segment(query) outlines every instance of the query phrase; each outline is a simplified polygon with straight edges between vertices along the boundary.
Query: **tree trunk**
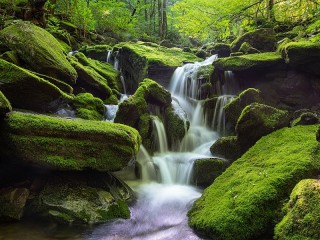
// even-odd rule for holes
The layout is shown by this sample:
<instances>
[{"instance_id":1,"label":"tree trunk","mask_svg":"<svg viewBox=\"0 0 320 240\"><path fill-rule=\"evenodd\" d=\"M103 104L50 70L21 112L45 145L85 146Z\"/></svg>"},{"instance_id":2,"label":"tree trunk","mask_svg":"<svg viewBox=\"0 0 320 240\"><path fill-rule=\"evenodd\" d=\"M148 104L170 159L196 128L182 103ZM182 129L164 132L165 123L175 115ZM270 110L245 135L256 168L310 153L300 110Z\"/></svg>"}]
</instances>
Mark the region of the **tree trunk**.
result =
<instances>
[{"instance_id":1,"label":"tree trunk","mask_svg":"<svg viewBox=\"0 0 320 240\"><path fill-rule=\"evenodd\" d=\"M39 25L44 27L46 26L45 11L44 6L47 0L29 0L29 8L26 12L25 15L25 19L30 21L37 25Z\"/></svg>"}]
</instances>

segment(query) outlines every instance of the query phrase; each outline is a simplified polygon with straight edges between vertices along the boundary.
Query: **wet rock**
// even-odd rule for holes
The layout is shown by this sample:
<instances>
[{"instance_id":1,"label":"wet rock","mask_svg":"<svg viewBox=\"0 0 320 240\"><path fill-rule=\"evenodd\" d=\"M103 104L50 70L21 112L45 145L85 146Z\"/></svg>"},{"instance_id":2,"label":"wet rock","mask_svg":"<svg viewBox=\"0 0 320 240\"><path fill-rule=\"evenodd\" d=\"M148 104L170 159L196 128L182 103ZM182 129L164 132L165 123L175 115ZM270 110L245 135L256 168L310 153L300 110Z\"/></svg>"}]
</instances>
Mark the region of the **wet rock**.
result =
<instances>
[{"instance_id":1,"label":"wet rock","mask_svg":"<svg viewBox=\"0 0 320 240\"><path fill-rule=\"evenodd\" d=\"M223 137L218 139L210 148L210 150L213 156L215 156L222 157L231 161L232 162L237 159L240 158L244 151L242 151L241 147L238 141L237 136L226 136L228 137Z\"/></svg>"},{"instance_id":2,"label":"wet rock","mask_svg":"<svg viewBox=\"0 0 320 240\"><path fill-rule=\"evenodd\" d=\"M10 113L1 126L1 136L0 140L1 150L1 159L8 161L8 159L23 164L30 164L47 169L70 170L77 170L92 169L100 171L114 171L119 170L126 166L131 159L135 156L139 149L141 139L137 131L131 127L112 123L99 121L81 120L71 120L40 115L13 112Z\"/></svg>"},{"instance_id":3,"label":"wet rock","mask_svg":"<svg viewBox=\"0 0 320 240\"><path fill-rule=\"evenodd\" d=\"M0 189L0 220L20 220L23 215L26 202L28 198L29 194L29 190L25 188L2 188L4 189Z\"/></svg>"},{"instance_id":4,"label":"wet rock","mask_svg":"<svg viewBox=\"0 0 320 240\"><path fill-rule=\"evenodd\" d=\"M36 199L32 202L28 212L33 215L39 215L45 218L50 218L62 223L85 224L92 224L103 223L109 220L120 218L130 218L130 211L127 202L134 198L133 192L124 182L120 181L112 175L108 173L93 173L88 172L80 173L67 172L65 173L54 173L49 179L44 188Z\"/></svg>"},{"instance_id":5,"label":"wet rock","mask_svg":"<svg viewBox=\"0 0 320 240\"><path fill-rule=\"evenodd\" d=\"M265 52L275 51L276 41L276 37L275 33L273 29L261 28L263 29L259 29L246 33L238 38L232 42L231 46L232 52L238 52L242 44L245 42L249 43L252 47L260 51Z\"/></svg>"},{"instance_id":6,"label":"wet rock","mask_svg":"<svg viewBox=\"0 0 320 240\"><path fill-rule=\"evenodd\" d=\"M218 54L218 57L221 58L225 57L229 57L231 52L231 49L229 44L219 43L215 44L210 48L210 51L211 55Z\"/></svg>"},{"instance_id":7,"label":"wet rock","mask_svg":"<svg viewBox=\"0 0 320 240\"><path fill-rule=\"evenodd\" d=\"M290 117L287 111L280 110L263 104L253 103L244 108L237 122L236 129L236 133L240 144L242 149L245 150L252 146L257 141L262 137L278 129L289 126Z\"/></svg>"},{"instance_id":8,"label":"wet rock","mask_svg":"<svg viewBox=\"0 0 320 240\"><path fill-rule=\"evenodd\" d=\"M275 230L275 239L279 240L292 239L320 239L320 224L319 220L320 198L320 180L316 179L304 179L297 184L291 193L289 202L285 206L283 210L285 215L284 216L280 223L277 224Z\"/></svg>"},{"instance_id":9,"label":"wet rock","mask_svg":"<svg viewBox=\"0 0 320 240\"><path fill-rule=\"evenodd\" d=\"M86 46L82 47L79 51L83 53L88 57L92 59L98 60L100 61L104 61L104 63L107 59L108 50L111 50L112 48L111 46L107 45L94 45L92 46Z\"/></svg>"},{"instance_id":10,"label":"wet rock","mask_svg":"<svg viewBox=\"0 0 320 240\"><path fill-rule=\"evenodd\" d=\"M0 117L1 117L5 116L8 112L12 111L12 107L10 103L6 97L5 97L1 91L0 92Z\"/></svg>"},{"instance_id":11,"label":"wet rock","mask_svg":"<svg viewBox=\"0 0 320 240\"><path fill-rule=\"evenodd\" d=\"M309 125L316 124L320 123L320 118L317 113L309 112L303 112L303 113L293 121L291 125L293 126L300 125Z\"/></svg>"},{"instance_id":12,"label":"wet rock","mask_svg":"<svg viewBox=\"0 0 320 240\"><path fill-rule=\"evenodd\" d=\"M75 83L78 74L66 59L63 49L60 44L52 35L42 28L36 26L29 22L17 21L16 22L2 30L0 33L0 37L1 45L4 45L10 49L16 51L20 59L21 59L34 71L45 74L63 81L69 84Z\"/></svg>"},{"instance_id":13,"label":"wet rock","mask_svg":"<svg viewBox=\"0 0 320 240\"><path fill-rule=\"evenodd\" d=\"M200 159L195 161L194 164L194 181L197 186L203 187L207 187L212 184L212 183L218 176L222 174L222 173L227 167L229 165L227 161L223 159L215 158L210 158L206 159Z\"/></svg>"}]
</instances>

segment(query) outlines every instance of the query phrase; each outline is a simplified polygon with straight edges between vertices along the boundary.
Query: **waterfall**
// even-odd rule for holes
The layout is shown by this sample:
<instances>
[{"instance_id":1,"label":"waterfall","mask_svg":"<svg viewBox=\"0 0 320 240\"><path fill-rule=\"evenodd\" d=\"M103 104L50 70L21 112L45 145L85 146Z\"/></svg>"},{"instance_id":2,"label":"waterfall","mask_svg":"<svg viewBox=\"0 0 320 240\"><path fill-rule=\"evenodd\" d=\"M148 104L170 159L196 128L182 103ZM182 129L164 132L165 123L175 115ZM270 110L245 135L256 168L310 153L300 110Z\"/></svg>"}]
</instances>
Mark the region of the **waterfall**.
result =
<instances>
[{"instance_id":1,"label":"waterfall","mask_svg":"<svg viewBox=\"0 0 320 240\"><path fill-rule=\"evenodd\" d=\"M201 84L197 78L198 70L203 66L210 65L217 57L213 56L202 62L190 63L176 69L172 77L169 87L172 94L172 105L175 112L184 122L186 133L179 146L176 151L169 151L168 146L166 130L160 118L152 115L152 133L156 147L155 155L150 156L142 145L137 158L137 163L140 167L142 184L136 190L138 194L138 200L131 208L131 220L120 220L98 227L92 234L89 239L95 240L100 239L132 239L145 240L154 239L158 240L175 239L189 239L196 240L200 239L188 226L187 212L194 201L201 195L200 190L190 185L193 173L193 165L196 159L211 158L210 147L225 130L223 107L232 99L232 83L222 91L228 94L218 98L212 122L208 122L204 110L204 101L200 100L200 90ZM153 114L159 114L152 106ZM191 123L187 131L187 121ZM131 184L136 187L136 182Z\"/></svg>"},{"instance_id":2,"label":"waterfall","mask_svg":"<svg viewBox=\"0 0 320 240\"><path fill-rule=\"evenodd\" d=\"M111 59L112 57L112 50L108 50L107 53L106 62L111 64L112 63Z\"/></svg>"}]
</instances>

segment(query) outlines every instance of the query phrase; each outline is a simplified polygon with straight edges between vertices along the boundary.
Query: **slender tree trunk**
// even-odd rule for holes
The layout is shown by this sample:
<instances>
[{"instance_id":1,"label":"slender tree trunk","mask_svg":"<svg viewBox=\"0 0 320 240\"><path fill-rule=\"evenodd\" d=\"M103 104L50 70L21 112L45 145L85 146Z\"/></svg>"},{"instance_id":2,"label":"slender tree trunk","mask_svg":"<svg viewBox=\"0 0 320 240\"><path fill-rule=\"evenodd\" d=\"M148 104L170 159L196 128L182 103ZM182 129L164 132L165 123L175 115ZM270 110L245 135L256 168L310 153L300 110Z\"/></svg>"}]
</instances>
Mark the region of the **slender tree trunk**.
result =
<instances>
[{"instance_id":1,"label":"slender tree trunk","mask_svg":"<svg viewBox=\"0 0 320 240\"><path fill-rule=\"evenodd\" d=\"M161 34L162 32L161 38L162 40L166 38L167 34L167 0L163 0L162 5L162 25L161 29L162 27Z\"/></svg>"},{"instance_id":2,"label":"slender tree trunk","mask_svg":"<svg viewBox=\"0 0 320 240\"><path fill-rule=\"evenodd\" d=\"M276 21L275 20L274 11L273 9L274 5L274 0L268 0L268 10L267 8L268 14L268 20L272 22Z\"/></svg>"}]
</instances>

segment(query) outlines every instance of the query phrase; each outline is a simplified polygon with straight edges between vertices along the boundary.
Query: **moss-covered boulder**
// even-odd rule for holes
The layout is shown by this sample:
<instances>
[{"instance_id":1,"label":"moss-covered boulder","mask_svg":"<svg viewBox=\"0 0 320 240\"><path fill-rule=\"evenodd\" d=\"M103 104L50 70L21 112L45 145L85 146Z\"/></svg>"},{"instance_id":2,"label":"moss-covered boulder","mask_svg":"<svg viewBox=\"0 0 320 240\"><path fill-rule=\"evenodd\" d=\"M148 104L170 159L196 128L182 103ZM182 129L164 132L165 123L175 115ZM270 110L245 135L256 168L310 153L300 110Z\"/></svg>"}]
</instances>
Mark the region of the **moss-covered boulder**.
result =
<instances>
[{"instance_id":1,"label":"moss-covered boulder","mask_svg":"<svg viewBox=\"0 0 320 240\"><path fill-rule=\"evenodd\" d=\"M260 51L255 48L252 47L249 43L245 42L243 43L242 44L239 49L239 51L244 53L247 54L260 53Z\"/></svg>"},{"instance_id":2,"label":"moss-covered boulder","mask_svg":"<svg viewBox=\"0 0 320 240\"><path fill-rule=\"evenodd\" d=\"M87 58L84 54L79 52L74 55L82 65L88 67L92 69L102 76L104 78L105 78L109 87L118 91L122 91L122 84L120 80L120 72L114 69L113 66L108 63L103 63L99 61L89 58Z\"/></svg>"},{"instance_id":3,"label":"moss-covered boulder","mask_svg":"<svg viewBox=\"0 0 320 240\"><path fill-rule=\"evenodd\" d=\"M268 134L276 130L284 127L289 126L290 118L288 111L280 110L263 104L253 103L244 108L238 120L236 127L236 133L240 144L243 150L245 150L252 146L258 140L263 136Z\"/></svg>"},{"instance_id":4,"label":"moss-covered boulder","mask_svg":"<svg viewBox=\"0 0 320 240\"><path fill-rule=\"evenodd\" d=\"M262 138L239 159L226 169L227 170L215 180L212 185L205 190L203 194L195 203L189 213L189 225L197 231L213 239L237 240L258 239L258 236L272 229L278 213L284 201L289 195L292 189L301 179L310 177L320 171L320 147L314 136L316 131L319 126L313 125L307 126L299 126L291 128L285 128L272 133Z\"/></svg>"},{"instance_id":5,"label":"moss-covered boulder","mask_svg":"<svg viewBox=\"0 0 320 240\"><path fill-rule=\"evenodd\" d=\"M7 113L11 111L12 111L12 107L10 103L6 97L5 97L1 91L0 92L0 117L2 117Z\"/></svg>"},{"instance_id":6,"label":"moss-covered boulder","mask_svg":"<svg viewBox=\"0 0 320 240\"><path fill-rule=\"evenodd\" d=\"M133 199L133 193L128 186L108 173L67 173L56 173L50 177L44 188L36 199L31 204L29 213L40 215L43 217L53 219L59 222L71 224L93 224L102 223L112 219L121 218L130 218L130 211L126 202Z\"/></svg>"},{"instance_id":7,"label":"moss-covered boulder","mask_svg":"<svg viewBox=\"0 0 320 240\"><path fill-rule=\"evenodd\" d=\"M0 58L7 61L12 63L18 66L22 65L21 64L20 60L17 53L15 52L17 51L8 51L4 52L4 53L0 55Z\"/></svg>"},{"instance_id":8,"label":"moss-covered boulder","mask_svg":"<svg viewBox=\"0 0 320 240\"><path fill-rule=\"evenodd\" d=\"M73 103L76 109L76 116L83 119L92 120L102 120L105 114L105 107L102 100L93 96L92 94L88 93L80 93L74 98Z\"/></svg>"},{"instance_id":9,"label":"moss-covered boulder","mask_svg":"<svg viewBox=\"0 0 320 240\"><path fill-rule=\"evenodd\" d=\"M0 59L0 79L1 81L0 90L6 97L14 108L19 108L37 111L43 111L54 110L57 101L70 98L65 94L58 88L52 84L45 80L33 74L27 70L19 67L15 65L4 60Z\"/></svg>"},{"instance_id":10,"label":"moss-covered boulder","mask_svg":"<svg viewBox=\"0 0 320 240\"><path fill-rule=\"evenodd\" d=\"M316 114L318 113L309 112L305 112L303 113L291 123L292 126L301 125L310 125L320 123L320 117Z\"/></svg>"},{"instance_id":11,"label":"moss-covered boulder","mask_svg":"<svg viewBox=\"0 0 320 240\"><path fill-rule=\"evenodd\" d=\"M221 43L217 43L215 44L210 48L209 49L209 50L211 54L212 55L216 54L221 58L225 57L229 57L231 52L231 49L229 44Z\"/></svg>"},{"instance_id":12,"label":"moss-covered boulder","mask_svg":"<svg viewBox=\"0 0 320 240\"><path fill-rule=\"evenodd\" d=\"M274 51L275 50L276 42L277 42L275 33L273 29L269 29L263 28L264 29L259 29L249 32L246 33L235 40L231 43L231 46L232 52L238 52L242 44L245 42L249 43L252 47L258 49L259 51L266 52Z\"/></svg>"},{"instance_id":13,"label":"moss-covered boulder","mask_svg":"<svg viewBox=\"0 0 320 240\"><path fill-rule=\"evenodd\" d=\"M185 62L192 62L201 60L191 53L185 52L180 49L163 47L156 44L140 42L135 43L122 43L114 47L120 51L118 55L121 69L125 79L127 80L126 84L129 92L134 92L137 88L139 83L146 77L153 79L164 86L168 85L172 74L176 67L181 66Z\"/></svg>"},{"instance_id":14,"label":"moss-covered boulder","mask_svg":"<svg viewBox=\"0 0 320 240\"><path fill-rule=\"evenodd\" d=\"M300 42L292 42L288 43L281 48L281 52L283 57L288 64L295 67L300 67L300 70L309 72L315 74L320 75L320 65L318 61L320 54L320 43L315 43L304 41Z\"/></svg>"},{"instance_id":15,"label":"moss-covered boulder","mask_svg":"<svg viewBox=\"0 0 320 240\"><path fill-rule=\"evenodd\" d=\"M28 189L24 188L18 188L8 187L10 188L6 188L0 189L0 221L16 220L20 220L23 215L25 205L28 199L30 193Z\"/></svg>"},{"instance_id":16,"label":"moss-covered boulder","mask_svg":"<svg viewBox=\"0 0 320 240\"><path fill-rule=\"evenodd\" d=\"M243 153L243 152L237 138L237 136L226 136L228 137L223 137L218 139L210 148L210 150L213 156L221 157L230 160L228 161L233 161L239 158Z\"/></svg>"},{"instance_id":17,"label":"moss-covered boulder","mask_svg":"<svg viewBox=\"0 0 320 240\"><path fill-rule=\"evenodd\" d=\"M224 58L218 59L213 63L214 67L218 68L219 70L228 71L238 71L253 70L262 69L268 67L274 67L272 66L279 67L278 64L284 64L284 61L279 53L273 52L268 52L264 53L259 53L246 55L227 57L229 58Z\"/></svg>"},{"instance_id":18,"label":"moss-covered boulder","mask_svg":"<svg viewBox=\"0 0 320 240\"><path fill-rule=\"evenodd\" d=\"M83 120L71 120L40 115L11 112L1 126L1 142L0 147L2 159L14 159L18 162L32 163L36 165L53 169L72 170L94 169L101 171L114 171L125 167L132 158L137 152L141 143L141 139L137 131L127 126L107 122Z\"/></svg>"},{"instance_id":19,"label":"moss-covered boulder","mask_svg":"<svg viewBox=\"0 0 320 240\"><path fill-rule=\"evenodd\" d=\"M56 78L62 80L67 83L71 84L75 83L77 76L76 72L67 60L60 43L49 33L45 30L36 26L29 22L17 21L15 23L0 31L0 40L1 44L12 50L16 51L20 59L21 59L26 63L28 67L37 72L45 74Z\"/></svg>"},{"instance_id":20,"label":"moss-covered boulder","mask_svg":"<svg viewBox=\"0 0 320 240\"><path fill-rule=\"evenodd\" d=\"M89 58L105 62L107 59L107 57L108 51L112 49L112 47L108 45L94 45L92 46L85 46L80 49L80 52L84 53Z\"/></svg>"},{"instance_id":21,"label":"moss-covered boulder","mask_svg":"<svg viewBox=\"0 0 320 240\"><path fill-rule=\"evenodd\" d=\"M222 173L227 167L229 165L227 161L222 159L216 158L210 158L206 159L199 159L194 162L193 172L194 178L193 180L196 185L199 186L203 187L207 187L212 184L215 179L220 175L222 174Z\"/></svg>"},{"instance_id":22,"label":"moss-covered boulder","mask_svg":"<svg viewBox=\"0 0 320 240\"><path fill-rule=\"evenodd\" d=\"M141 135L144 145L148 150L152 150L151 135L151 119L150 114L152 113L155 115L159 114L156 109L163 114L167 107L171 106L171 96L169 92L163 87L154 81L150 79L146 78L139 85L139 87L135 93L127 99L120 104L114 122L120 123L131 126L138 130ZM168 113L167 117L170 118L170 113ZM176 123L172 122L172 126Z\"/></svg>"},{"instance_id":23,"label":"moss-covered boulder","mask_svg":"<svg viewBox=\"0 0 320 240\"><path fill-rule=\"evenodd\" d=\"M275 229L275 239L280 240L291 240L298 239L313 240L320 239L320 180L312 179L304 179L297 184L291 193L289 202L285 205L284 209L285 215L279 224L278 223Z\"/></svg>"},{"instance_id":24,"label":"moss-covered boulder","mask_svg":"<svg viewBox=\"0 0 320 240\"><path fill-rule=\"evenodd\" d=\"M255 102L258 103L262 103L263 101L261 96L260 95L260 90L252 88L249 88L240 93L239 96L234 99L224 107L225 111L226 120L232 124L234 126L236 125L237 121L240 116L243 109L248 105Z\"/></svg>"}]
</instances>

